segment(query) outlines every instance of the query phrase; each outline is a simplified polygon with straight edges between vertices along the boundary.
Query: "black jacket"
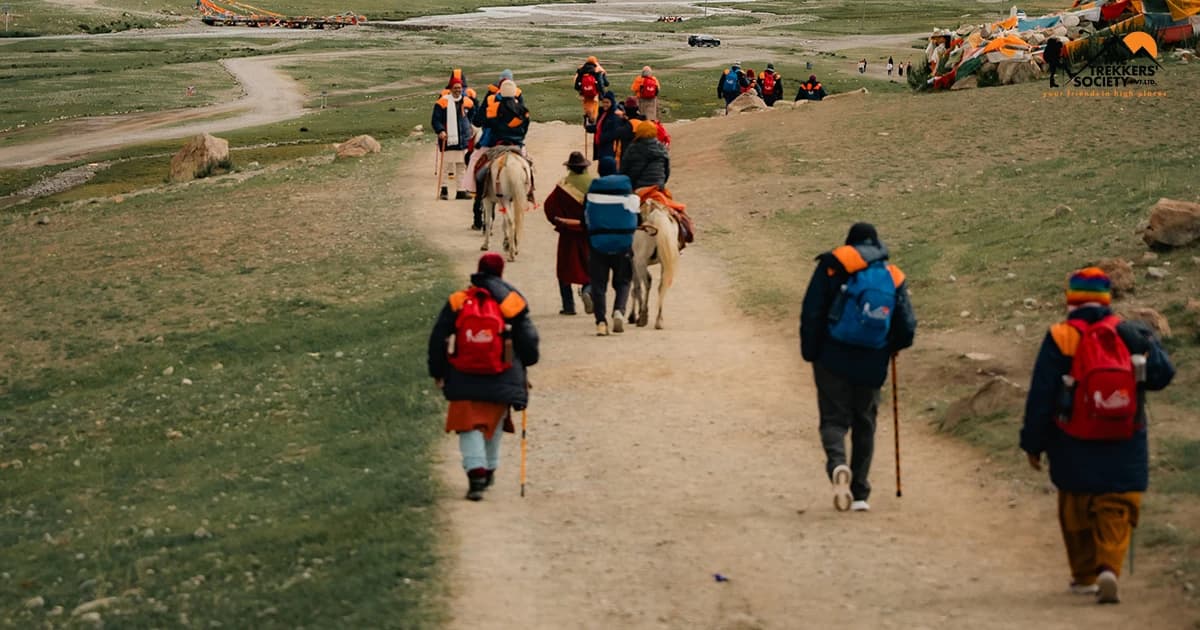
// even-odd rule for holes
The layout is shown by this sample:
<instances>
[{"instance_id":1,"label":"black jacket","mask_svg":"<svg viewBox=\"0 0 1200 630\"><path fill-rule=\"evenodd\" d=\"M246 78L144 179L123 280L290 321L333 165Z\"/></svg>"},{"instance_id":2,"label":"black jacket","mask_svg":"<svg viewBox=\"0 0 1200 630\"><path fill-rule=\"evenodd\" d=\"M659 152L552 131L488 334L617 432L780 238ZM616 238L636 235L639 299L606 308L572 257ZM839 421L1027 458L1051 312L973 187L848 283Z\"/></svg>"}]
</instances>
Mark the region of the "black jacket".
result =
<instances>
[{"instance_id":1,"label":"black jacket","mask_svg":"<svg viewBox=\"0 0 1200 630\"><path fill-rule=\"evenodd\" d=\"M539 358L539 336L530 318L528 307L523 297L516 289L500 278L487 274L476 273L471 276L471 285L486 289L499 302L506 321L511 327L514 354L512 366L500 375L478 375L461 373L450 365L447 355L447 339L455 333L456 311L449 300L440 313L429 338L427 364L430 377L445 379L443 394L447 400L464 400L507 403L519 409L528 405L526 368L536 364Z\"/></svg>"},{"instance_id":2,"label":"black jacket","mask_svg":"<svg viewBox=\"0 0 1200 630\"><path fill-rule=\"evenodd\" d=\"M804 360L820 364L829 371L853 384L880 388L886 379L889 360L893 354L911 346L914 339L917 322L911 305L906 282L902 282L896 289L896 301L890 325L888 346L879 350L843 344L829 335L829 310L836 296L849 277L844 266L831 251L817 257L818 263L804 297L800 320L801 352ZM859 244L853 247L867 264L888 258L887 250L883 245Z\"/></svg>"},{"instance_id":3,"label":"black jacket","mask_svg":"<svg viewBox=\"0 0 1200 630\"><path fill-rule=\"evenodd\" d=\"M1049 332L1044 339L1035 363L1020 436L1020 448L1033 455L1048 454L1051 480L1059 490L1078 493L1101 493L1145 491L1148 485L1148 453L1145 391L1161 390L1169 384L1175 373L1173 365L1149 329L1137 322L1122 321L1116 328L1131 354L1147 355L1146 380L1138 388L1137 423L1140 427L1131 439L1126 441L1079 440L1068 435L1059 428L1056 419L1059 398L1063 389L1062 376L1070 372L1073 359L1064 355ZM1089 306L1074 310L1070 317L1093 323L1112 312L1106 307Z\"/></svg>"},{"instance_id":4,"label":"black jacket","mask_svg":"<svg viewBox=\"0 0 1200 630\"><path fill-rule=\"evenodd\" d=\"M635 190L647 186L664 186L670 177L670 158L665 146L655 138L637 139L628 145L621 157L620 164L620 172L629 176Z\"/></svg>"}]
</instances>

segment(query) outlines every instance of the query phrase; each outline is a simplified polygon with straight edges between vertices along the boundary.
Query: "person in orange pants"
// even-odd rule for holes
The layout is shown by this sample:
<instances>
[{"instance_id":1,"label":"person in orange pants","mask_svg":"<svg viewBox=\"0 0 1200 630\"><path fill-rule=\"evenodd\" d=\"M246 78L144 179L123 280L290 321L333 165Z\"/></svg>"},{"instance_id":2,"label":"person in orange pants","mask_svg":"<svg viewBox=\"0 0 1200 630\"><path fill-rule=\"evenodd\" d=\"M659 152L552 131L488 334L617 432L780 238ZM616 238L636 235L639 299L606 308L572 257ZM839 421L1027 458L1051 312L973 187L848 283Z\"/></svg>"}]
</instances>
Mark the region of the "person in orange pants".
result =
<instances>
[{"instance_id":1,"label":"person in orange pants","mask_svg":"<svg viewBox=\"0 0 1200 630\"><path fill-rule=\"evenodd\" d=\"M1147 489L1149 472L1146 405L1146 392L1165 389L1176 371L1151 330L1140 323L1119 320L1110 311L1111 281L1103 271L1092 266L1070 275L1067 286L1068 320L1052 326L1044 339L1035 364L1019 441L1033 469L1042 470L1042 453L1048 454L1051 480L1059 491L1058 516L1072 578L1070 592L1096 596L1099 603L1119 603L1118 580L1140 513L1142 493ZM1096 367L1104 367L1107 375L1103 380L1092 376Z\"/></svg>"}]
</instances>

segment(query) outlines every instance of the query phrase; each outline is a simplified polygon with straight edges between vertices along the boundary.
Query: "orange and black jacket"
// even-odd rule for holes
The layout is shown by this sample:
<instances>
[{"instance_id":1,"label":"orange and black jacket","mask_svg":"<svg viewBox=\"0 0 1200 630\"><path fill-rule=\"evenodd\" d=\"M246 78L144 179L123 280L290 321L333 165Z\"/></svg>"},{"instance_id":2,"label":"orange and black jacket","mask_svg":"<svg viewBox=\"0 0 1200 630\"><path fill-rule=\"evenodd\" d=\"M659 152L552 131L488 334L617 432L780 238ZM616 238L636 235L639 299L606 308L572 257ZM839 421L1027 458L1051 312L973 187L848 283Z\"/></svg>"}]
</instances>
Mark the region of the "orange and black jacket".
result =
<instances>
[{"instance_id":1,"label":"orange and black jacket","mask_svg":"<svg viewBox=\"0 0 1200 630\"><path fill-rule=\"evenodd\" d=\"M1034 366L1020 437L1020 448L1033 455L1048 453L1051 479L1060 491L1090 494L1145 491L1148 485L1148 462L1147 421L1145 392L1164 389L1174 377L1175 368L1151 331L1140 322L1122 321L1117 326L1117 332L1131 354L1143 354L1147 357L1145 382L1139 383L1137 397L1138 407L1136 421L1138 428L1131 440L1117 441L1082 440L1071 437L1059 428L1056 418L1064 388L1062 376L1070 372L1075 352L1082 337L1081 333L1067 322L1056 323L1045 335ZM1112 313L1108 307L1088 305L1074 309L1068 317L1091 324Z\"/></svg>"},{"instance_id":2,"label":"orange and black jacket","mask_svg":"<svg viewBox=\"0 0 1200 630\"><path fill-rule=\"evenodd\" d=\"M516 289L500 278L489 274L476 273L471 276L471 286L485 288L499 303L501 312L511 329L510 333L513 344L513 364L508 370L498 375L475 375L459 372L450 365L447 354L447 339L455 333L455 323L466 297L466 290L452 293L440 313L429 338L427 364L430 377L445 379L443 394L447 400L462 400L506 403L519 409L526 407L528 400L526 369L539 361L539 336L530 318L528 306L524 298Z\"/></svg>"},{"instance_id":3,"label":"orange and black jacket","mask_svg":"<svg viewBox=\"0 0 1200 630\"><path fill-rule=\"evenodd\" d=\"M911 304L904 274L898 267L889 263L888 267L896 286L896 299L890 326L888 345L880 350L842 344L829 335L829 311L838 293L852 274L866 268L870 263L889 258L884 245L870 242L842 246L816 257L818 262L804 298L800 321L801 352L804 360L819 364L824 368L852 384L879 388L885 382L890 356L912 345L917 323Z\"/></svg>"},{"instance_id":4,"label":"orange and black jacket","mask_svg":"<svg viewBox=\"0 0 1200 630\"><path fill-rule=\"evenodd\" d=\"M509 98L502 96L498 93L489 95L485 101L484 112L484 127L489 130L492 144L506 143L511 144L523 145L530 123L530 115L528 110L525 106L522 93L518 89L517 96Z\"/></svg>"}]
</instances>

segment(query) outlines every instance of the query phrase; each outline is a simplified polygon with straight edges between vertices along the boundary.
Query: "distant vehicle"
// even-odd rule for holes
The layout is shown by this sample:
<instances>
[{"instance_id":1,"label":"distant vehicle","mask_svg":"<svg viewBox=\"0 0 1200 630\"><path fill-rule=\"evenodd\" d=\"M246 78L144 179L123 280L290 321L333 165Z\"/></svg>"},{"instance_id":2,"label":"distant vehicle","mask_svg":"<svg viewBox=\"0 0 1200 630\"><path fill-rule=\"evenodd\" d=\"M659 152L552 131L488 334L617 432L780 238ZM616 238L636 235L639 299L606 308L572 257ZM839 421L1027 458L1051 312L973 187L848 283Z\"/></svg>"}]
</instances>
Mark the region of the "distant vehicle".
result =
<instances>
[{"instance_id":1,"label":"distant vehicle","mask_svg":"<svg viewBox=\"0 0 1200 630\"><path fill-rule=\"evenodd\" d=\"M720 39L706 35L690 35L688 38L688 45L694 47L715 47L720 45Z\"/></svg>"}]
</instances>

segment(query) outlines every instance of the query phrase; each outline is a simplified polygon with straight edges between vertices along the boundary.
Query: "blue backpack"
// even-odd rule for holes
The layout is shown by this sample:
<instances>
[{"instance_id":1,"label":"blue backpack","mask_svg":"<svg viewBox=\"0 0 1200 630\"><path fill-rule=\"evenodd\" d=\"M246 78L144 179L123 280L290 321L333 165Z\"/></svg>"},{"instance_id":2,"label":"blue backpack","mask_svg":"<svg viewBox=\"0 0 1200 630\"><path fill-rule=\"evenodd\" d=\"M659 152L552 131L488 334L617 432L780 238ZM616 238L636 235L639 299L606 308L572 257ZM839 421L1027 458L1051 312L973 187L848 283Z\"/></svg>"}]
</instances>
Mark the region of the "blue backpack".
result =
<instances>
[{"instance_id":1,"label":"blue backpack","mask_svg":"<svg viewBox=\"0 0 1200 630\"><path fill-rule=\"evenodd\" d=\"M594 179L585 198L585 222L591 248L599 252L608 254L619 253L629 250L633 243L633 236L638 226L639 210L639 198L632 194L632 185L630 179L624 175L615 174Z\"/></svg>"},{"instance_id":2,"label":"blue backpack","mask_svg":"<svg viewBox=\"0 0 1200 630\"><path fill-rule=\"evenodd\" d=\"M896 302L896 290L895 283L885 260L878 260L871 263L865 268L851 275L832 304L829 317L829 331L832 338L845 344L872 349L882 349L887 347L892 313Z\"/></svg>"},{"instance_id":3,"label":"blue backpack","mask_svg":"<svg viewBox=\"0 0 1200 630\"><path fill-rule=\"evenodd\" d=\"M722 92L725 94L737 94L740 90L739 73L731 68L724 76L722 83Z\"/></svg>"}]
</instances>

